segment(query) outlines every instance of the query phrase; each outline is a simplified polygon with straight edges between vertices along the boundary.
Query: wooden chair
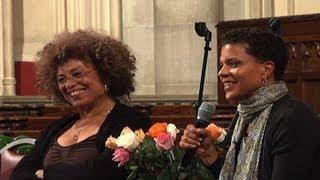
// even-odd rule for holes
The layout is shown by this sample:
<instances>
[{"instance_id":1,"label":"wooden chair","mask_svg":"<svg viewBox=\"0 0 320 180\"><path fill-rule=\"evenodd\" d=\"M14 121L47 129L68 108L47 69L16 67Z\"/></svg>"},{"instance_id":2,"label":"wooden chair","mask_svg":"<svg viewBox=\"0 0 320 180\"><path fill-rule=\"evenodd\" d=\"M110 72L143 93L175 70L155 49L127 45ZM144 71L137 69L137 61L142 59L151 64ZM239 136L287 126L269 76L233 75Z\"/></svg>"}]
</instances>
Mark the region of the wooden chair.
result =
<instances>
[{"instance_id":1,"label":"wooden chair","mask_svg":"<svg viewBox=\"0 0 320 180\"><path fill-rule=\"evenodd\" d=\"M14 169L18 162L22 159L23 155L16 154L13 150L10 150L13 148L20 145L25 144L30 144L34 145L35 141L35 139L31 138L20 138L22 139L18 139L8 144L0 150L1 159L1 163L0 170L1 168L0 179L3 180L9 180L9 178L13 169Z\"/></svg>"}]
</instances>

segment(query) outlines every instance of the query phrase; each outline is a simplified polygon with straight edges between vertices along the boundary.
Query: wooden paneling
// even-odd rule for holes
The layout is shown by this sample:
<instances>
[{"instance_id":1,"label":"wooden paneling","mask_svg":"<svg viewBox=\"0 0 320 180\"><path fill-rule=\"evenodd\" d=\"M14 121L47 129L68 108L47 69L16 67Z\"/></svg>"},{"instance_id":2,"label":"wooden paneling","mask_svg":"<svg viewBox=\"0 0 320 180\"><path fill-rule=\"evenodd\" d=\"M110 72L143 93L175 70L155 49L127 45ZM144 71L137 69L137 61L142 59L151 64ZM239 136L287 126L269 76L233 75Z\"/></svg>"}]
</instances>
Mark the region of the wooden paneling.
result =
<instances>
[{"instance_id":1,"label":"wooden paneling","mask_svg":"<svg viewBox=\"0 0 320 180\"><path fill-rule=\"evenodd\" d=\"M37 138L40 134L41 130L46 127L49 123L75 111L70 107L61 105L43 106L38 106L18 105L16 106L4 106L0 107L0 133L10 135L26 135ZM149 115L154 123L161 122L165 122L172 123L176 124L178 128L183 129L189 124L195 123L196 119L194 106L190 105L148 105L142 104L140 105L135 105L134 108ZM221 126L227 128L231 122L234 116L235 111L235 107L226 105L217 105L215 113L212 118L212 121Z\"/></svg>"}]
</instances>

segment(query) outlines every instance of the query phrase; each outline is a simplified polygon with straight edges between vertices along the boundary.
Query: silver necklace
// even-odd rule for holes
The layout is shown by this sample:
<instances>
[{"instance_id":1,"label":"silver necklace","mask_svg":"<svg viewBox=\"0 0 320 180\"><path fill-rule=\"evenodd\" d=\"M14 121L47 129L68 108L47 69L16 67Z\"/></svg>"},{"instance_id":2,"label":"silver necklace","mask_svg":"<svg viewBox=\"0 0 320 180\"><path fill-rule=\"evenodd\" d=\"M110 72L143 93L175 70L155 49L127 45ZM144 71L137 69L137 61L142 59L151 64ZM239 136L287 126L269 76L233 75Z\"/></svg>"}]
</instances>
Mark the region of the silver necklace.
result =
<instances>
[{"instance_id":1,"label":"silver necklace","mask_svg":"<svg viewBox=\"0 0 320 180\"><path fill-rule=\"evenodd\" d=\"M77 125L78 121L77 122L76 121L74 125L76 132L74 136L75 143L76 142L78 142L79 135L81 131L82 131L88 127L90 126L88 125L87 125L79 129L78 129ZM110 110L108 110L105 114L106 118L110 112Z\"/></svg>"}]
</instances>

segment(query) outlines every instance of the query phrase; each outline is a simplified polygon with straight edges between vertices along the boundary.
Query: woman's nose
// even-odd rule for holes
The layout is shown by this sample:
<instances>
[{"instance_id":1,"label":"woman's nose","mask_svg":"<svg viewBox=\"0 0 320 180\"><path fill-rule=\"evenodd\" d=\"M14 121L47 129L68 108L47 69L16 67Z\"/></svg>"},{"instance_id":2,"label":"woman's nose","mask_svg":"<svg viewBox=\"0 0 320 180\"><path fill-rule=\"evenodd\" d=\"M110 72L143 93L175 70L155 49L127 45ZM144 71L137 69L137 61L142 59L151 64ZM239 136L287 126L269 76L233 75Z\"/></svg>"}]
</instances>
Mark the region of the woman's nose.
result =
<instances>
[{"instance_id":1,"label":"woman's nose","mask_svg":"<svg viewBox=\"0 0 320 180\"><path fill-rule=\"evenodd\" d=\"M220 78L227 75L228 73L228 72L227 68L223 65L222 67L221 65L220 71L219 69L218 75Z\"/></svg>"},{"instance_id":2,"label":"woman's nose","mask_svg":"<svg viewBox=\"0 0 320 180\"><path fill-rule=\"evenodd\" d=\"M72 78L68 78L65 83L66 88L72 88L76 83L76 81Z\"/></svg>"}]
</instances>

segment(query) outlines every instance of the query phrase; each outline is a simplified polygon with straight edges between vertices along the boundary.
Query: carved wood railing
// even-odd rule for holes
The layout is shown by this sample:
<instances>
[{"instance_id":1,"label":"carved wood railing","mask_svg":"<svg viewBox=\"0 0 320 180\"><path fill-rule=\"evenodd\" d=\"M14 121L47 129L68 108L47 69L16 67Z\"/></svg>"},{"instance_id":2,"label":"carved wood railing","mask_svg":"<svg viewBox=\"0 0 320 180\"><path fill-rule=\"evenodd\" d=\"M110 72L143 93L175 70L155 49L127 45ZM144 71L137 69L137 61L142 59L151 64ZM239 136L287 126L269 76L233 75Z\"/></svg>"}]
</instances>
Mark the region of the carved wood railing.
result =
<instances>
[{"instance_id":1,"label":"carved wood railing","mask_svg":"<svg viewBox=\"0 0 320 180\"><path fill-rule=\"evenodd\" d=\"M0 106L0 133L10 135L27 135L35 138L39 137L41 130L45 127L51 122L60 118L74 111L71 107L60 105L52 105L48 106L42 105L12 105L8 106ZM136 104L132 107L149 115L154 123L159 122L170 122L176 124L178 128L183 129L187 124L194 123L196 118L194 106L190 105L181 104L157 105ZM231 106L217 105L216 111L211 120L223 127L227 128L231 121L234 116L234 107Z\"/></svg>"}]
</instances>

